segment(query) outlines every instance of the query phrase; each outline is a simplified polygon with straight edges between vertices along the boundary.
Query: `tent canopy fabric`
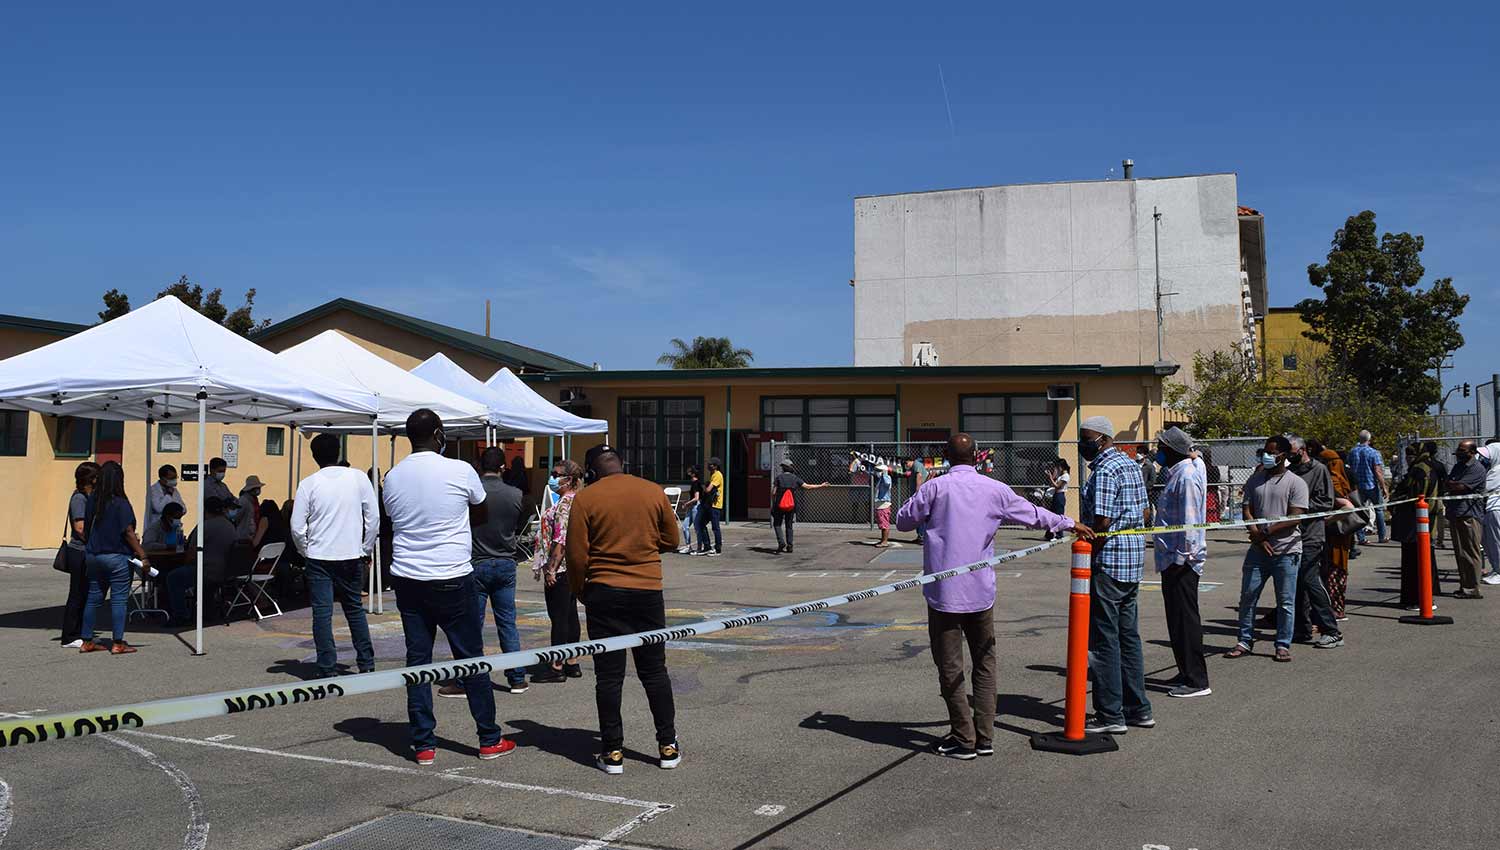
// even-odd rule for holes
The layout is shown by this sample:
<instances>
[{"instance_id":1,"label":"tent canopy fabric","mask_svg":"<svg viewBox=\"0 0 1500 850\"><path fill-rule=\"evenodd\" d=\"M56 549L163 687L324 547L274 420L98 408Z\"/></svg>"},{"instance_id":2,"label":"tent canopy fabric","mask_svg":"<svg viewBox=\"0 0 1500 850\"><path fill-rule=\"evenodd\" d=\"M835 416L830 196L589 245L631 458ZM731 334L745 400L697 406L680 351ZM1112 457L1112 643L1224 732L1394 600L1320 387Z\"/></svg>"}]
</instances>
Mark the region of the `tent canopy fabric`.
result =
<instances>
[{"instance_id":1,"label":"tent canopy fabric","mask_svg":"<svg viewBox=\"0 0 1500 850\"><path fill-rule=\"evenodd\" d=\"M42 347L0 361L0 407L111 420L196 420L198 392L207 394L207 420L217 422L288 422L369 423L378 409L378 398L366 389L296 370L268 351L216 323L169 295L122 316Z\"/></svg>"},{"instance_id":2,"label":"tent canopy fabric","mask_svg":"<svg viewBox=\"0 0 1500 850\"><path fill-rule=\"evenodd\" d=\"M501 435L525 435L545 433L550 424L527 409L520 408L486 385L443 354L437 353L413 369L411 373L433 384L486 407L490 422Z\"/></svg>"},{"instance_id":3,"label":"tent canopy fabric","mask_svg":"<svg viewBox=\"0 0 1500 850\"><path fill-rule=\"evenodd\" d=\"M376 422L382 430L393 431L404 428L407 417L418 408L430 408L442 419L446 430L451 433L466 429L481 428L489 422L490 412L486 405L457 394L407 371L371 352L334 330L327 331L274 355L289 366L304 372L358 387L374 395L377 401ZM318 423L309 423L308 429L320 430Z\"/></svg>"},{"instance_id":4,"label":"tent canopy fabric","mask_svg":"<svg viewBox=\"0 0 1500 850\"><path fill-rule=\"evenodd\" d=\"M517 408L530 411L546 427L533 432L541 434L573 434L608 433L609 425L606 420L586 418L575 415L551 403L524 383L509 368L501 368L486 382L486 386L500 395L508 404Z\"/></svg>"}]
</instances>

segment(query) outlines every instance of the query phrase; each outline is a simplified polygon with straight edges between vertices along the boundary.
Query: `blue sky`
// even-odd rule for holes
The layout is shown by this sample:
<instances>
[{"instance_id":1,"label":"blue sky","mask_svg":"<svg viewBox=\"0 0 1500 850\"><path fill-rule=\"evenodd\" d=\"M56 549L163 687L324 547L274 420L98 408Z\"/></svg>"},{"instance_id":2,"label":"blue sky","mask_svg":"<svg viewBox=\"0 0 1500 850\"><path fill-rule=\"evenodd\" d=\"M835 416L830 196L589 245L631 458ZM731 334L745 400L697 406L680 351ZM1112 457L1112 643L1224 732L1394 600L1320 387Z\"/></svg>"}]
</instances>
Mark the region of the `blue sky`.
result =
<instances>
[{"instance_id":1,"label":"blue sky","mask_svg":"<svg viewBox=\"0 0 1500 850\"><path fill-rule=\"evenodd\" d=\"M8 313L90 321L102 290L118 286L140 303L182 274L233 296L255 286L261 315L280 319L340 294L480 331L484 298L497 300L499 335L613 368L649 366L671 336L729 335L766 365L845 364L852 358L852 199L855 195L1014 182L1101 178L1130 155L1140 176L1237 171L1241 202L1266 214L1273 304L1289 304L1311 293L1305 274L1347 215L1372 207L1384 228L1425 234L1428 275L1449 275L1471 296L1457 378L1477 383L1500 368L1500 338L1481 324L1500 307L1491 256L1500 239L1500 65L1494 41L1500 18L1492 4L1274 6L1041 4L920 7L861 4L755 4L739 15L704 10L708 5L569 4L566 12L494 3L271 3L225 9L209 4L33 4L8 10L0 36L0 274Z\"/></svg>"}]
</instances>

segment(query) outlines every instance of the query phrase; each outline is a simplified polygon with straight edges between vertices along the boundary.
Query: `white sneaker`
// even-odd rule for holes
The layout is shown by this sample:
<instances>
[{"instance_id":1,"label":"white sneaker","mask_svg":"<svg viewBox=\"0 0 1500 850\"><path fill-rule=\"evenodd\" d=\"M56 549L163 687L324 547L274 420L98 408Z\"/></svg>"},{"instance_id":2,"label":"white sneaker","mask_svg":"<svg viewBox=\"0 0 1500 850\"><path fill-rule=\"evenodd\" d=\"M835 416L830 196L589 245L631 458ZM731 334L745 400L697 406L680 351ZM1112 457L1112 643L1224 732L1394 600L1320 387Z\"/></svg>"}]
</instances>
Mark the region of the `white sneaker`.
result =
<instances>
[{"instance_id":1,"label":"white sneaker","mask_svg":"<svg viewBox=\"0 0 1500 850\"><path fill-rule=\"evenodd\" d=\"M83 644L82 638L63 644L62 643L62 648L75 649L81 648Z\"/></svg>"},{"instance_id":2,"label":"white sneaker","mask_svg":"<svg viewBox=\"0 0 1500 850\"><path fill-rule=\"evenodd\" d=\"M1420 605L1408 607L1404 610L1420 614L1422 609ZM1437 611L1439 607L1435 601L1431 607L1434 612Z\"/></svg>"},{"instance_id":3,"label":"white sneaker","mask_svg":"<svg viewBox=\"0 0 1500 850\"><path fill-rule=\"evenodd\" d=\"M1490 585L1500 585L1500 573L1494 573L1482 578L1483 583Z\"/></svg>"}]
</instances>

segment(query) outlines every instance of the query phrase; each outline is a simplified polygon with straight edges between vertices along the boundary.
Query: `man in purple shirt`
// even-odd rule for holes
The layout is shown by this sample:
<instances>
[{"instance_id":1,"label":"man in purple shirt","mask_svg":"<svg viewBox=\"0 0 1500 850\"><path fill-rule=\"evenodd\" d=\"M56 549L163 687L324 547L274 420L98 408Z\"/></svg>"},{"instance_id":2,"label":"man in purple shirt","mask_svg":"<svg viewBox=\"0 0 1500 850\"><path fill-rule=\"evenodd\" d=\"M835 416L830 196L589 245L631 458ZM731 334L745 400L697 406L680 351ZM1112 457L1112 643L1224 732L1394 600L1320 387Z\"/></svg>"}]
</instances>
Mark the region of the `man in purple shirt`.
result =
<instances>
[{"instance_id":1,"label":"man in purple shirt","mask_svg":"<svg viewBox=\"0 0 1500 850\"><path fill-rule=\"evenodd\" d=\"M993 754L992 738L996 705L996 660L993 615L996 587L993 570L982 570L924 586L932 654L939 671L940 689L949 710L951 733L933 745L937 754L963 760ZM929 574L991 558L998 525L1019 525L1055 532L1072 530L1089 540L1094 534L1067 517L1051 513L1016 494L1009 486L975 472L975 441L963 432L949 439L945 453L952 466L948 473L926 481L896 514L897 530L908 531L925 524L924 572ZM963 644L969 644L973 683L972 709L964 691Z\"/></svg>"}]
</instances>

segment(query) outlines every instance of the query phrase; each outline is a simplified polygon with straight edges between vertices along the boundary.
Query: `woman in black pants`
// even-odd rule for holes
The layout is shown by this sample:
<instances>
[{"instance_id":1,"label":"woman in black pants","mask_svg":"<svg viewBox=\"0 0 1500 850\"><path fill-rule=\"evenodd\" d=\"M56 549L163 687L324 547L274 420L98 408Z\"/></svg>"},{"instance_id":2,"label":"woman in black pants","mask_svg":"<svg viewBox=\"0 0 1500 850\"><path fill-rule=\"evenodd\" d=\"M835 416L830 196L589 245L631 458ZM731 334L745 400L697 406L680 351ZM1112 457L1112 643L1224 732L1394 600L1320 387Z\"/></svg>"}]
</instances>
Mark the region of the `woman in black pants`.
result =
<instances>
[{"instance_id":1,"label":"woman in black pants","mask_svg":"<svg viewBox=\"0 0 1500 850\"><path fill-rule=\"evenodd\" d=\"M565 549L568 520L574 497L582 486L583 470L579 464L571 460L562 460L554 466L548 485L557 497L556 503L545 511L539 524L532 571L534 578L544 580L546 604L551 625L551 646L580 642L581 634L577 605L570 589L566 573ZM575 663L555 662L549 666L539 665L532 675L532 683L555 683L582 676L581 668Z\"/></svg>"},{"instance_id":2,"label":"woman in black pants","mask_svg":"<svg viewBox=\"0 0 1500 850\"><path fill-rule=\"evenodd\" d=\"M86 565L85 548L87 539L86 520L88 495L92 492L100 467L95 462L82 462L75 468L75 492L70 496L67 514L67 539L65 555L69 578L69 590L63 614L61 643L64 648L79 649L82 645L81 632L83 611L87 600L88 588L86 577Z\"/></svg>"}]
</instances>

